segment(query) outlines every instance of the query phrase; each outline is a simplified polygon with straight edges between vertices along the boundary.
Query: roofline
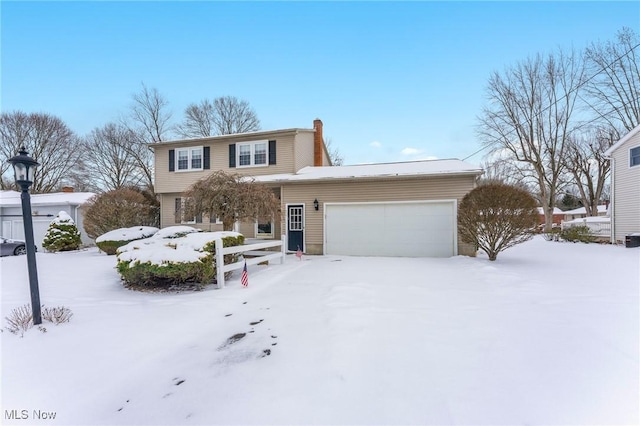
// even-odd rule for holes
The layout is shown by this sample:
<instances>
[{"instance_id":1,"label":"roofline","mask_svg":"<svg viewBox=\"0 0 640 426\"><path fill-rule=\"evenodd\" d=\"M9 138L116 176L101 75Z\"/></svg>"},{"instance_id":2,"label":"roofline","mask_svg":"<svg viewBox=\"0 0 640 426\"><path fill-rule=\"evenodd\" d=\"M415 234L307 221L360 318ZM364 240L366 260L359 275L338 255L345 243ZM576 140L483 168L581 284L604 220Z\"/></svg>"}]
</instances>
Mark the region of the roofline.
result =
<instances>
[{"instance_id":1,"label":"roofline","mask_svg":"<svg viewBox=\"0 0 640 426\"><path fill-rule=\"evenodd\" d=\"M484 172L481 170L471 170L469 171L459 171L432 173L414 174L388 174L382 175L360 176L323 177L304 179L295 179L291 180L285 178L281 179L265 180L260 179L259 182L265 184L294 184L317 183L339 182L349 180L355 181L368 180L406 179L432 178L458 176L480 176ZM254 176L260 178L266 178L270 175L264 175L262 176ZM296 176L295 174L291 174L291 176Z\"/></svg>"},{"instance_id":2,"label":"roofline","mask_svg":"<svg viewBox=\"0 0 640 426\"><path fill-rule=\"evenodd\" d=\"M262 131L239 133L230 134L186 139L181 139L151 143L147 143L147 146L152 147L181 145L188 143L196 143L211 142L224 141L241 137L257 137L255 138L266 137L272 135L280 135L295 134L303 132L315 133L315 129L297 128L289 128L287 129L283 129Z\"/></svg>"},{"instance_id":3,"label":"roofline","mask_svg":"<svg viewBox=\"0 0 640 426\"><path fill-rule=\"evenodd\" d=\"M640 124L633 129L629 132L617 142L610 147L605 151L604 151L603 155L607 157L610 157L612 153L618 149L619 147L625 143L639 132L640 132Z\"/></svg>"}]
</instances>

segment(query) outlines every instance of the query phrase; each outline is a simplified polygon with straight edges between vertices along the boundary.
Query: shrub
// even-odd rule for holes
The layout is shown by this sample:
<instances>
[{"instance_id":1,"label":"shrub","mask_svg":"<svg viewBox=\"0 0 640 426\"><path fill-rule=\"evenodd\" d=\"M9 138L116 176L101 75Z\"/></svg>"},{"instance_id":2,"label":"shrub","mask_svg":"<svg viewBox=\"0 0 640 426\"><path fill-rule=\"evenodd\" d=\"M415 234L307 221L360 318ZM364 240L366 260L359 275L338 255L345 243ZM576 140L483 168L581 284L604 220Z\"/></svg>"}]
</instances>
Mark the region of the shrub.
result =
<instances>
[{"instance_id":1,"label":"shrub","mask_svg":"<svg viewBox=\"0 0 640 426\"><path fill-rule=\"evenodd\" d=\"M135 226L137 227L124 228L120 228L106 233L100 236L95 239L96 244L100 250L104 252L108 255L114 255L119 247L123 246L133 241L150 237L157 233L159 229L155 227L143 226Z\"/></svg>"},{"instance_id":2,"label":"shrub","mask_svg":"<svg viewBox=\"0 0 640 426\"><path fill-rule=\"evenodd\" d=\"M216 275L215 258L215 239L222 238L223 246L226 247L244 244L244 237L240 234L233 232L197 232L195 228L185 227L172 227L168 230L160 230L157 234L150 238L134 241L118 249L118 259L117 268L126 286L137 288L182 288L192 286L200 287L213 282ZM227 255L224 262L231 262L238 256Z\"/></svg>"},{"instance_id":3,"label":"shrub","mask_svg":"<svg viewBox=\"0 0 640 426\"><path fill-rule=\"evenodd\" d=\"M80 247L82 243L80 233L71 217L64 211L60 211L54 220L50 224L43 240L42 245L46 250L54 252L76 250Z\"/></svg>"},{"instance_id":4,"label":"shrub","mask_svg":"<svg viewBox=\"0 0 640 426\"><path fill-rule=\"evenodd\" d=\"M460 237L463 242L472 244L486 252L490 261L495 261L499 252L532 238L534 229L539 222L535 199L526 191L520 188L509 185L492 183L477 187L466 195L460 204L458 215L458 228Z\"/></svg>"},{"instance_id":5,"label":"shrub","mask_svg":"<svg viewBox=\"0 0 640 426\"><path fill-rule=\"evenodd\" d=\"M131 188L121 188L93 196L85 205L84 228L88 236L94 239L112 230L137 226L146 226L159 227L159 203L153 195Z\"/></svg>"},{"instance_id":6,"label":"shrub","mask_svg":"<svg viewBox=\"0 0 640 426\"><path fill-rule=\"evenodd\" d=\"M592 233L588 226L582 225L577 226L573 226L563 229L560 233L560 238L567 241L574 242L583 242L588 243L595 242L597 239Z\"/></svg>"},{"instance_id":7,"label":"shrub","mask_svg":"<svg viewBox=\"0 0 640 426\"><path fill-rule=\"evenodd\" d=\"M30 305L24 305L20 307L13 309L6 318L8 324L5 328L10 332L23 337L24 333L34 326L32 310ZM41 315L43 321L47 321L57 325L63 323L69 322L73 315L70 309L63 306L54 308L46 308L43 304ZM46 332L46 328L39 326L40 331Z\"/></svg>"}]
</instances>

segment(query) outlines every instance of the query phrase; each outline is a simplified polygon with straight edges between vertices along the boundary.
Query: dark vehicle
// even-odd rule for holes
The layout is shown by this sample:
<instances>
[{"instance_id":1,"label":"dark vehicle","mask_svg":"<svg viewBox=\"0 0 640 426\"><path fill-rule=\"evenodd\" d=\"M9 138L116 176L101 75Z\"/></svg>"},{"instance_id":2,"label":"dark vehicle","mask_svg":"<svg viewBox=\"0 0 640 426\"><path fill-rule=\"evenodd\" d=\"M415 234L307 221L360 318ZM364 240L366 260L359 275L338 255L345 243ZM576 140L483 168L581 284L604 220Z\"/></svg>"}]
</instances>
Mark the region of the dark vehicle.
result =
<instances>
[{"instance_id":1,"label":"dark vehicle","mask_svg":"<svg viewBox=\"0 0 640 426\"><path fill-rule=\"evenodd\" d=\"M0 256L21 255L26 254L26 244L24 241L7 239L0 236Z\"/></svg>"}]
</instances>

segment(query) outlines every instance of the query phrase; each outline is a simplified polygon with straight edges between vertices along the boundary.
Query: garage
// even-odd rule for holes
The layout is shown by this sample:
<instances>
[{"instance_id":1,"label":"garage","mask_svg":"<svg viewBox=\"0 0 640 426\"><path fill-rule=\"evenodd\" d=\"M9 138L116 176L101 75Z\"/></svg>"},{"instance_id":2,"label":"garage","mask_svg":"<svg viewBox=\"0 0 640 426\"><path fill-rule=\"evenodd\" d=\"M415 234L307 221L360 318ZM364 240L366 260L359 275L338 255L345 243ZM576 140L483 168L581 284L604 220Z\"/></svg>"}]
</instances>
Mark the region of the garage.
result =
<instances>
[{"instance_id":1,"label":"garage","mask_svg":"<svg viewBox=\"0 0 640 426\"><path fill-rule=\"evenodd\" d=\"M439 200L433 201L341 203L325 203L325 254L340 255L420 257L449 257L457 254L456 200Z\"/></svg>"}]
</instances>

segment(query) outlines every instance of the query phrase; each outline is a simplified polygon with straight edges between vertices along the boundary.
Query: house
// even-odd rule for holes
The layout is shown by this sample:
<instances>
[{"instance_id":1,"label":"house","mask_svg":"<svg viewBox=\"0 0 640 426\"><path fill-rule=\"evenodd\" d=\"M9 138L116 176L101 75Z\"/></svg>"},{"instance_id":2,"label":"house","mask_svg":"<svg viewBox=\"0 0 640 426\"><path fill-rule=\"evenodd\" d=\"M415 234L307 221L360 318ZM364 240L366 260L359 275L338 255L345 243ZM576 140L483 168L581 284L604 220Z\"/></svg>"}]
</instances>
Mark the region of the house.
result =
<instances>
[{"instance_id":1,"label":"house","mask_svg":"<svg viewBox=\"0 0 640 426\"><path fill-rule=\"evenodd\" d=\"M279 239L284 236L287 250L316 254L374 255L391 256L451 256L459 254L475 255L475 248L461 243L457 235L457 208L460 201L475 185L481 169L456 159L345 166L332 166L323 139L323 122L315 119L312 129L295 128L164 142L150 145L155 152L155 188L161 203L161 228L184 222L205 230L219 230L223 226L213 218L184 218L182 193L192 184L214 170L248 175L270 187L281 201L281 215L251 223L238 223L235 228L247 237Z\"/></svg>"},{"instance_id":2,"label":"house","mask_svg":"<svg viewBox=\"0 0 640 426\"><path fill-rule=\"evenodd\" d=\"M640 126L638 126L605 151L604 155L610 158L611 164L611 224L612 228L611 237L611 243L624 243L627 236L636 233L640 233Z\"/></svg>"},{"instance_id":3,"label":"house","mask_svg":"<svg viewBox=\"0 0 640 426\"><path fill-rule=\"evenodd\" d=\"M552 219L552 224L556 225L560 225L565 216L564 217L565 212L560 209L556 207L553 208ZM545 222L545 217L544 212L542 207L538 207L537 209L539 214L539 224L544 226Z\"/></svg>"},{"instance_id":4,"label":"house","mask_svg":"<svg viewBox=\"0 0 640 426\"><path fill-rule=\"evenodd\" d=\"M576 219L586 218L587 216L586 207L581 207L576 209L564 211L563 214L563 221L570 221ZM598 216L602 217L607 216L608 212L608 207L605 203L605 205L598 205L597 208Z\"/></svg>"},{"instance_id":5,"label":"house","mask_svg":"<svg viewBox=\"0 0 640 426\"><path fill-rule=\"evenodd\" d=\"M30 195L34 238L38 250L42 250L42 243L50 223L60 211L65 211L75 222L80 232L83 245L93 245L93 240L87 236L83 226L83 214L82 205L96 194L89 192L73 192L70 188L63 192ZM24 226L22 216L21 193L16 191L0 191L0 218L2 222L2 237L25 241Z\"/></svg>"}]
</instances>

